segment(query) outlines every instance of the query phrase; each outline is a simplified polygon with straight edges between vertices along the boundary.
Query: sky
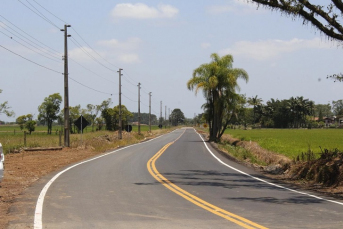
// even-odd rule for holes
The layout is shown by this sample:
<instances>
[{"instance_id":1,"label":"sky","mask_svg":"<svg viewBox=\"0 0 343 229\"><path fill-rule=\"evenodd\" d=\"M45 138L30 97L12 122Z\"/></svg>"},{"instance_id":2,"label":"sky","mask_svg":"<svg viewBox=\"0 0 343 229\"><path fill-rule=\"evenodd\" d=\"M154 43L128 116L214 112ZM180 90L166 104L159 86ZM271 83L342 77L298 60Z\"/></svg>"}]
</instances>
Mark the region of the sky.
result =
<instances>
[{"instance_id":1,"label":"sky","mask_svg":"<svg viewBox=\"0 0 343 229\"><path fill-rule=\"evenodd\" d=\"M293 96L303 96L319 104L326 104L343 98L342 92L343 84L326 79L327 75L342 72L343 50L339 43L328 39L310 25L303 25L302 20L288 17L252 4L247 4L245 0L208 0L186 1L182 0L148 1L103 0L99 1L83 0L0 0L0 87L3 91L0 95L0 103L6 101L17 116L10 118L0 113L0 121L14 121L18 116L32 114L37 119L39 106L50 94L59 93L63 98L64 92L63 62L64 48L64 32L60 31L67 24L71 25L68 30L69 81L69 105L85 108L87 104L98 105L111 97L113 107L119 104L119 81L118 70L122 67L122 103L132 112L138 112L138 83L141 83L140 97L141 103L140 111L145 113L149 112L149 92L152 93L151 101L152 113L159 117L161 100L163 115L178 107L189 119L202 112L201 105L205 103L203 95L187 89L186 83L192 76L194 70L202 64L211 62L210 55L215 52L222 56L232 54L234 59L233 67L245 69L249 75L249 82L239 81L240 89L239 93L251 97L259 96L264 103L271 99L288 99Z\"/></svg>"}]
</instances>

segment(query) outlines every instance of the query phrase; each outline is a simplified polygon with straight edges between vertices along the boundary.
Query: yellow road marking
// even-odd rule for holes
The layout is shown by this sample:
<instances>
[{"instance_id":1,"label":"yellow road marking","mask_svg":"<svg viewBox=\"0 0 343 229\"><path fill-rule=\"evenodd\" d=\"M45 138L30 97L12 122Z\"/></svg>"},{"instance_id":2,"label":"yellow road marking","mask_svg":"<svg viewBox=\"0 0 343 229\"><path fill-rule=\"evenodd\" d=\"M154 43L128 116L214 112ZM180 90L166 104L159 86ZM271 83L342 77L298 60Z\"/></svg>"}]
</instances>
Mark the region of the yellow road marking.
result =
<instances>
[{"instance_id":1,"label":"yellow road marking","mask_svg":"<svg viewBox=\"0 0 343 229\"><path fill-rule=\"evenodd\" d=\"M160 150L149 160L147 164L147 168L149 172L153 177L167 188L173 192L184 198L189 201L198 206L212 213L224 218L245 228L254 229L258 228L261 229L267 229L267 228L251 221L242 217L227 211L211 204L193 195L177 186L167 179L161 174L157 171L155 164L156 160L163 154L165 150L182 136L182 134L179 138L174 141L167 144Z\"/></svg>"}]
</instances>

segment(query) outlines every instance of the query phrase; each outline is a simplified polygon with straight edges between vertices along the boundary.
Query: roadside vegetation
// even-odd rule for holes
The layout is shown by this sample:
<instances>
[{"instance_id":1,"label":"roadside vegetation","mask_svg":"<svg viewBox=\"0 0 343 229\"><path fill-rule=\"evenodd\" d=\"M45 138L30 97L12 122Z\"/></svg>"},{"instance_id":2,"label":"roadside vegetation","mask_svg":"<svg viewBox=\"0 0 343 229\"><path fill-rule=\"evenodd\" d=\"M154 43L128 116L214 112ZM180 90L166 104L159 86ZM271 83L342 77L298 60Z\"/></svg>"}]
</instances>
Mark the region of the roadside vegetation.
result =
<instances>
[{"instance_id":1,"label":"roadside vegetation","mask_svg":"<svg viewBox=\"0 0 343 229\"><path fill-rule=\"evenodd\" d=\"M149 126L145 125L141 125L141 134L138 136L138 126L133 126L132 133L123 132L124 136L129 136L120 141L117 141L117 132L104 130L100 131L92 131L92 127L85 128L81 138L81 134L72 134L70 138L72 148L76 148L81 146L90 147L99 152L120 146L135 142L137 141L156 134L164 132L171 129L160 129L155 125L151 127L152 133L149 132ZM26 146L24 143L24 131L20 129L20 125L2 125L0 128L0 142L2 143L5 154L12 153L19 153L23 148L50 147L56 147L60 146L60 138L59 136L60 126L53 126L52 130L52 134L47 134L45 126L38 126L35 132L26 135ZM107 143L103 145L102 143Z\"/></svg>"},{"instance_id":2,"label":"roadside vegetation","mask_svg":"<svg viewBox=\"0 0 343 229\"><path fill-rule=\"evenodd\" d=\"M318 158L323 149L343 149L343 129L252 129L248 130L240 129L227 129L224 133L229 134L233 137L241 140L242 141L250 141L257 142L262 147L273 152L285 155L291 159L295 159L302 153L312 151Z\"/></svg>"}]
</instances>

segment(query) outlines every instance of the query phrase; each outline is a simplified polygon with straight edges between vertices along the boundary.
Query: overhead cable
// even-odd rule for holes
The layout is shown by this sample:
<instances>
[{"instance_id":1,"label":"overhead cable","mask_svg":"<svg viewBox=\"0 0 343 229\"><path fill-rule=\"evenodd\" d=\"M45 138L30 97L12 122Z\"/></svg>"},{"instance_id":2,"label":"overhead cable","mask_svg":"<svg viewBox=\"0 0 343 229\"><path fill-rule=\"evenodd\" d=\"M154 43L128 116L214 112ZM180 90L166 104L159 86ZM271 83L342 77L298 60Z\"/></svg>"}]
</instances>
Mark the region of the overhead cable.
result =
<instances>
[{"instance_id":1,"label":"overhead cable","mask_svg":"<svg viewBox=\"0 0 343 229\"><path fill-rule=\"evenodd\" d=\"M44 68L57 73L62 74L64 73L59 72L48 67L44 66L29 59L22 56L21 55L14 52L1 45L0 46L1 47L6 50L12 53L13 54L18 56L32 63Z\"/></svg>"}]
</instances>

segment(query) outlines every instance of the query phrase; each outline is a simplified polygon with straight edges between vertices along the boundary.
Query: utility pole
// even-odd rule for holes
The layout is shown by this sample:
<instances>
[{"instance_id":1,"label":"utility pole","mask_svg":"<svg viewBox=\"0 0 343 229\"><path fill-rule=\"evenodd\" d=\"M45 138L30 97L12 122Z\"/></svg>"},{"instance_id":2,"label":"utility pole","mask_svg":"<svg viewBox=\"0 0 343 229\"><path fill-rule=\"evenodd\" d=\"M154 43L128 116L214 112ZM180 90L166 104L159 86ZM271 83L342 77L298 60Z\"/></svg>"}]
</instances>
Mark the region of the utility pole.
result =
<instances>
[{"instance_id":1,"label":"utility pole","mask_svg":"<svg viewBox=\"0 0 343 229\"><path fill-rule=\"evenodd\" d=\"M122 139L122 119L121 104L121 77L122 76L121 71L124 69L119 68L119 71L117 71L119 74L119 126L118 135L118 139Z\"/></svg>"},{"instance_id":2,"label":"utility pole","mask_svg":"<svg viewBox=\"0 0 343 229\"><path fill-rule=\"evenodd\" d=\"M167 106L165 106L165 130L166 128L167 122L166 124L167 121L166 116Z\"/></svg>"},{"instance_id":3,"label":"utility pole","mask_svg":"<svg viewBox=\"0 0 343 229\"><path fill-rule=\"evenodd\" d=\"M151 133L151 92L149 92L149 130Z\"/></svg>"},{"instance_id":4,"label":"utility pole","mask_svg":"<svg viewBox=\"0 0 343 229\"><path fill-rule=\"evenodd\" d=\"M138 83L137 87L138 85L138 134L142 133L141 132L140 127L140 117L141 119L140 114L140 92L141 86L140 88L141 83Z\"/></svg>"},{"instance_id":5,"label":"utility pole","mask_svg":"<svg viewBox=\"0 0 343 229\"><path fill-rule=\"evenodd\" d=\"M160 119L159 124L162 125L162 101L160 101Z\"/></svg>"},{"instance_id":6,"label":"utility pole","mask_svg":"<svg viewBox=\"0 0 343 229\"><path fill-rule=\"evenodd\" d=\"M170 120L170 108L168 108L169 112L168 113L168 117L169 129L170 127L170 123L171 125Z\"/></svg>"},{"instance_id":7,"label":"utility pole","mask_svg":"<svg viewBox=\"0 0 343 229\"><path fill-rule=\"evenodd\" d=\"M64 25L64 29L61 29L61 31L64 31L64 146L66 147L70 147L70 132L69 127L70 129L69 120L69 96L68 77L68 53L67 38L71 36L72 35L68 35L67 30L68 27L72 27L69 25Z\"/></svg>"}]
</instances>

